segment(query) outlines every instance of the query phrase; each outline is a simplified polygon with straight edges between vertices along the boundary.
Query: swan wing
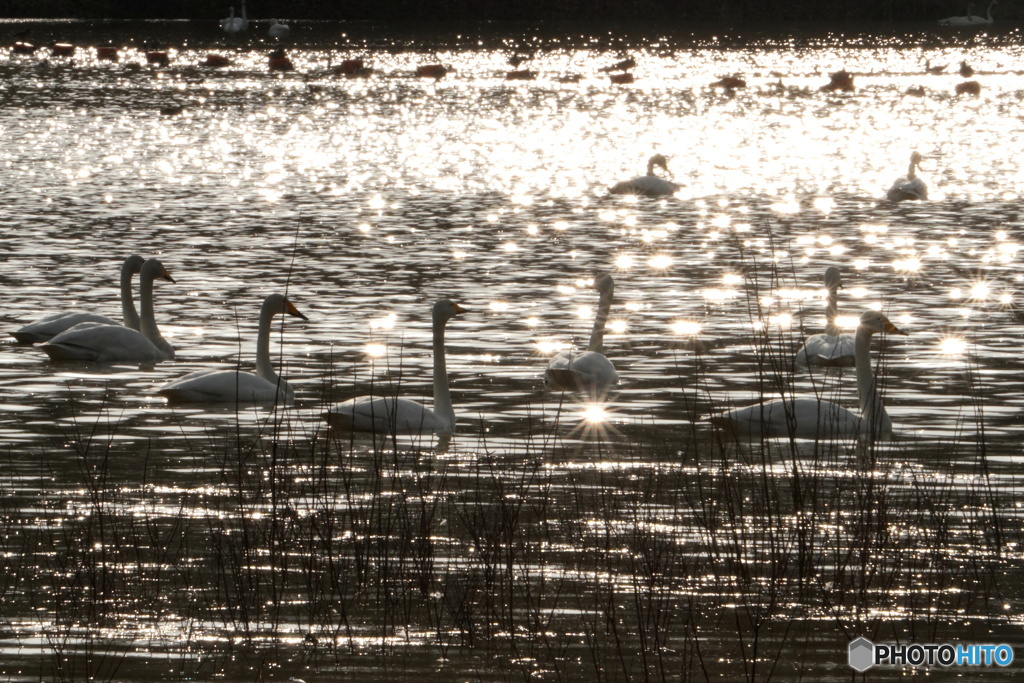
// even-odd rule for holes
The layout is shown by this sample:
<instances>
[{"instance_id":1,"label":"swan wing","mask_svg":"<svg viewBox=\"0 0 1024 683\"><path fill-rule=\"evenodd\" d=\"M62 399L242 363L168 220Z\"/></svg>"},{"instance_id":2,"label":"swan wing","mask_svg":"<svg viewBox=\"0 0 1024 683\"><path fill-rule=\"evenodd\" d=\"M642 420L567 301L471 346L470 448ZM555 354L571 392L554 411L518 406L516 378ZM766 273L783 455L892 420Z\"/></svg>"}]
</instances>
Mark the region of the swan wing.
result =
<instances>
[{"instance_id":1,"label":"swan wing","mask_svg":"<svg viewBox=\"0 0 1024 683\"><path fill-rule=\"evenodd\" d=\"M609 194L632 194L653 197L672 195L679 189L678 185L658 176L650 175L636 177L627 181L622 181L609 188Z\"/></svg>"},{"instance_id":2,"label":"swan wing","mask_svg":"<svg viewBox=\"0 0 1024 683\"><path fill-rule=\"evenodd\" d=\"M889 190L886 197L891 201L920 200L927 200L927 187L923 181L919 178L908 179L904 177L900 177Z\"/></svg>"},{"instance_id":3,"label":"swan wing","mask_svg":"<svg viewBox=\"0 0 1024 683\"><path fill-rule=\"evenodd\" d=\"M19 329L11 334L21 343L32 344L47 341L67 330L81 323L90 323L108 325L119 325L119 323L105 316L82 312L63 312L45 316Z\"/></svg>"},{"instance_id":4,"label":"swan wing","mask_svg":"<svg viewBox=\"0 0 1024 683\"><path fill-rule=\"evenodd\" d=\"M420 403L406 398L380 397L363 396L351 399L331 407L325 415L329 425L333 428L348 431L369 432L381 434L451 434L454 430L454 425L445 424L434 412Z\"/></svg>"},{"instance_id":5,"label":"swan wing","mask_svg":"<svg viewBox=\"0 0 1024 683\"><path fill-rule=\"evenodd\" d=\"M163 385L157 392L173 403L239 403L256 404L281 402L291 404L294 400L294 395L290 386L282 380L280 387L269 381L251 373L234 370L222 370L218 371L201 371L189 374Z\"/></svg>"},{"instance_id":6,"label":"swan wing","mask_svg":"<svg viewBox=\"0 0 1024 683\"><path fill-rule=\"evenodd\" d=\"M802 367L810 365L838 367L853 367L855 363L855 341L852 335L832 335L823 333L808 337L803 348L797 353L796 364Z\"/></svg>"},{"instance_id":7,"label":"swan wing","mask_svg":"<svg viewBox=\"0 0 1024 683\"><path fill-rule=\"evenodd\" d=\"M69 329L45 343L40 347L53 360L69 360L103 362L156 362L173 358L173 349L170 354L158 348L147 338L139 332L119 325L110 325L90 323L83 323Z\"/></svg>"},{"instance_id":8,"label":"swan wing","mask_svg":"<svg viewBox=\"0 0 1024 683\"><path fill-rule=\"evenodd\" d=\"M739 436L752 437L788 437L806 439L822 439L859 436L863 430L862 420L852 412L831 402L809 398L799 398L794 400L776 399L708 416L711 422Z\"/></svg>"}]
</instances>

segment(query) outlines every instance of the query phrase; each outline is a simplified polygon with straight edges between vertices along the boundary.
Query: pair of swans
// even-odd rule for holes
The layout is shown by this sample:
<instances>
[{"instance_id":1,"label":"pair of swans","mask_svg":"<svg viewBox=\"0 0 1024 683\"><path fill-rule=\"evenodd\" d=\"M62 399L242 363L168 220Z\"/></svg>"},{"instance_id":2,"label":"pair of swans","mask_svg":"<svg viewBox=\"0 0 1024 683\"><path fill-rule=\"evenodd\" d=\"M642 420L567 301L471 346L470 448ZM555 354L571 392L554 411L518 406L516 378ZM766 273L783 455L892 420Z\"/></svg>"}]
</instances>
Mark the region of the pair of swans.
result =
<instances>
[{"instance_id":1,"label":"pair of swans","mask_svg":"<svg viewBox=\"0 0 1024 683\"><path fill-rule=\"evenodd\" d=\"M45 316L16 330L12 334L20 343L33 344L47 341L80 323L90 323L112 325L119 325L116 321L106 316L85 312L61 312ZM134 275L140 273L145 260L140 255L131 255L124 261L120 276L120 293L124 326L137 331L140 327L140 318L135 307L132 292L132 282Z\"/></svg>"},{"instance_id":2,"label":"pair of swans","mask_svg":"<svg viewBox=\"0 0 1024 683\"><path fill-rule=\"evenodd\" d=\"M40 347L54 361L86 361L106 363L127 362L157 362L174 358L174 348L162 337L156 324L153 303L153 288L155 279L163 279L174 283L173 279L158 259L148 259L142 266L140 272L140 297L141 311L138 330L123 326L111 321L106 323L82 322L56 335ZM124 289L121 295L124 301Z\"/></svg>"},{"instance_id":3,"label":"pair of swans","mask_svg":"<svg viewBox=\"0 0 1024 683\"><path fill-rule=\"evenodd\" d=\"M888 437L892 431L892 425L877 388L870 357L870 345L873 334L885 332L903 334L883 313L869 310L861 316L855 339L856 373L860 415L831 402L812 398L792 398L767 401L709 416L711 422L740 436L753 437L785 437L805 439L862 438L868 441Z\"/></svg>"},{"instance_id":4,"label":"pair of swans","mask_svg":"<svg viewBox=\"0 0 1024 683\"><path fill-rule=\"evenodd\" d=\"M648 161L646 175L636 177L629 180L618 182L607 191L612 194L624 194L641 195L651 197L657 197L671 195L680 190L678 185L664 178L655 175L655 168L661 168L668 174L667 158L660 154L655 154Z\"/></svg>"},{"instance_id":5,"label":"pair of swans","mask_svg":"<svg viewBox=\"0 0 1024 683\"><path fill-rule=\"evenodd\" d=\"M916 174L923 157L915 150L911 156L907 175L897 179L887 193L887 199L891 201L922 200L928 200L927 186Z\"/></svg>"},{"instance_id":6,"label":"pair of swans","mask_svg":"<svg viewBox=\"0 0 1024 683\"><path fill-rule=\"evenodd\" d=\"M618 375L611 361L601 353L606 323L614 296L614 281L610 275L604 274L595 279L594 286L599 293L600 299L589 343L586 352L563 351L552 358L545 373L545 382L552 390L577 392L595 398L603 398L613 385L618 384Z\"/></svg>"},{"instance_id":7,"label":"pair of swans","mask_svg":"<svg viewBox=\"0 0 1024 683\"><path fill-rule=\"evenodd\" d=\"M247 31L249 22L246 12L245 0L241 1L241 16L236 17L234 13L234 7L229 8L229 16L221 21L222 30L226 33L231 34L236 34Z\"/></svg>"},{"instance_id":8,"label":"pair of swans","mask_svg":"<svg viewBox=\"0 0 1024 683\"><path fill-rule=\"evenodd\" d=\"M842 287L840 270L834 266L825 270L824 281L827 290L826 315L826 332L808 337L796 357L796 364L801 367L811 366L852 367L855 363L855 340L852 334L841 334L835 323L838 312L838 289Z\"/></svg>"},{"instance_id":9,"label":"pair of swans","mask_svg":"<svg viewBox=\"0 0 1024 683\"><path fill-rule=\"evenodd\" d=\"M960 27L971 26L981 26L993 24L992 9L994 5L998 4L998 0L991 0L987 8L986 17L972 15L973 3L968 4L966 16L957 16L945 18L938 21L939 24L945 26L956 26Z\"/></svg>"},{"instance_id":10,"label":"pair of swans","mask_svg":"<svg viewBox=\"0 0 1024 683\"><path fill-rule=\"evenodd\" d=\"M276 293L267 296L261 306L257 339L256 374L236 370L197 371L165 384L157 391L171 403L273 403L290 404L294 402L294 389L274 371L269 352L270 334L273 317L278 314L285 314L308 320L285 296Z\"/></svg>"},{"instance_id":11,"label":"pair of swans","mask_svg":"<svg viewBox=\"0 0 1024 683\"><path fill-rule=\"evenodd\" d=\"M433 385L434 407L430 409L418 402L404 397L392 396L381 397L363 396L353 398L333 406L324 415L330 426L335 430L365 432L393 435L401 434L450 436L455 432L455 414L452 404L446 367L444 335L447 322L467 309L448 299L441 299L434 304L432 311L433 355Z\"/></svg>"}]
</instances>

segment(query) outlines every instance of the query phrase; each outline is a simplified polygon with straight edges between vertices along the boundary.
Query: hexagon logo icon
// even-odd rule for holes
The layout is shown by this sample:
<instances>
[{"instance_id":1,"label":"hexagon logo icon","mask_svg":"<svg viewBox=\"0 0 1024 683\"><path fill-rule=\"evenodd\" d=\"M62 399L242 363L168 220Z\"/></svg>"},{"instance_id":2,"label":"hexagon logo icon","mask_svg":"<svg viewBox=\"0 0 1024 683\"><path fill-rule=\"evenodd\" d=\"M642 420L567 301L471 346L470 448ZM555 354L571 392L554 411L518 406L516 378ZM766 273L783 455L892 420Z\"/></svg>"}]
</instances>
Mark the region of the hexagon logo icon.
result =
<instances>
[{"instance_id":1,"label":"hexagon logo icon","mask_svg":"<svg viewBox=\"0 0 1024 683\"><path fill-rule=\"evenodd\" d=\"M865 671L873 666L874 654L874 646L872 642L863 637L860 637L849 643L848 654L848 658L849 666L859 672Z\"/></svg>"}]
</instances>

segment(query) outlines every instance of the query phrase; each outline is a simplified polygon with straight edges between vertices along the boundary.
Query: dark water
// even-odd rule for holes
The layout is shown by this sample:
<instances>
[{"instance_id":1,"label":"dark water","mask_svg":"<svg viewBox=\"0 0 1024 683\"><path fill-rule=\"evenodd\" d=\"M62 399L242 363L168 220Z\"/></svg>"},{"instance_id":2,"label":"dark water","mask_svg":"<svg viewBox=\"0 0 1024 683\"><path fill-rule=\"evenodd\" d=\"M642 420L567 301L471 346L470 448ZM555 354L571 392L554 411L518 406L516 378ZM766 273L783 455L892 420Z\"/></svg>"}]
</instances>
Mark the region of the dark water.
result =
<instances>
[{"instance_id":1,"label":"dark water","mask_svg":"<svg viewBox=\"0 0 1024 683\"><path fill-rule=\"evenodd\" d=\"M0 430L4 467L2 673L9 678L312 680L341 675L359 679L849 679L848 640L1020 644L1020 210L1020 51L1014 34L826 35L818 39L714 40L659 32L632 35L465 32L439 37L293 23L292 72L267 72L265 25L229 42L211 26L183 23L33 25L34 40L75 42L73 62L40 53L1 59L0 128L4 134L0 266L6 330L53 310L84 308L117 316L117 271L130 252L159 257L178 281L156 286L156 317L178 356L153 367L52 364L39 349L0 343ZM821 274L831 264L843 268L842 315L879 307L910 335L875 341L895 440L866 449L851 443L738 443L712 432L701 415L783 389L857 405L852 374L794 372L790 362L804 334L823 330ZM448 364L459 428L451 443L355 439L326 433L322 407L380 385L430 401L430 304L444 295L473 309L448 327ZM281 290L311 319L274 326L274 362L297 390L290 409L169 408L155 389L188 371L253 364L258 302ZM544 358L560 346L585 345L597 300L589 281L599 269L612 272L618 285L605 347L623 379L602 423L583 420L585 406L543 389ZM665 153L680 193L662 201L608 196L608 185L639 173L653 152ZM924 155L930 202L896 205L881 200L915 148ZM628 53L638 60L634 86L614 86L600 70ZM964 99L952 93L960 60L973 64L983 95ZM516 49L531 52L534 81L506 82L507 58ZM365 79L337 78L329 68L358 56L375 70ZM852 95L817 91L841 67L857 74ZM437 84L412 77L415 66L433 60L456 68ZM149 67L140 48L149 40L171 49L168 68ZM728 73L745 76L749 87L731 94L709 85ZM218 71L198 66L211 49L230 56L234 65ZM93 45L122 45L117 64L96 61ZM951 64L947 75L924 75L924 60Z\"/></svg>"}]
</instances>

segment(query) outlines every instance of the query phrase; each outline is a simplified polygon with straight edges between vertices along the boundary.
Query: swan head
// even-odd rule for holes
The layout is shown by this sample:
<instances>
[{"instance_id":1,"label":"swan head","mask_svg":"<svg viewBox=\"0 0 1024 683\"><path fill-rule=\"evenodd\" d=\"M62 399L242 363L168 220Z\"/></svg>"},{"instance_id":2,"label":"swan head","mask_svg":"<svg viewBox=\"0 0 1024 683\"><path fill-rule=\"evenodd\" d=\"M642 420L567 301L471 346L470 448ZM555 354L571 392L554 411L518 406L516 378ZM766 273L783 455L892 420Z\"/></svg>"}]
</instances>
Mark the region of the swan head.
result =
<instances>
[{"instance_id":1,"label":"swan head","mask_svg":"<svg viewBox=\"0 0 1024 683\"><path fill-rule=\"evenodd\" d=\"M432 316L434 321L445 323L452 318L459 314L469 310L454 302L449 299L440 299L433 305Z\"/></svg>"},{"instance_id":2,"label":"swan head","mask_svg":"<svg viewBox=\"0 0 1024 683\"><path fill-rule=\"evenodd\" d=\"M826 289L830 290L842 288L841 275L839 268L835 266L832 266L827 268L824 275L824 282Z\"/></svg>"},{"instance_id":3,"label":"swan head","mask_svg":"<svg viewBox=\"0 0 1024 683\"><path fill-rule=\"evenodd\" d=\"M140 273L145 262L145 259L141 256L136 254L132 254L124 261L124 270L134 274L138 274Z\"/></svg>"},{"instance_id":4,"label":"swan head","mask_svg":"<svg viewBox=\"0 0 1024 683\"><path fill-rule=\"evenodd\" d=\"M263 304L263 309L268 310L273 314L285 314L297 317L307 321L309 319L297 309L287 298L280 294L275 293L267 296Z\"/></svg>"},{"instance_id":5,"label":"swan head","mask_svg":"<svg viewBox=\"0 0 1024 683\"><path fill-rule=\"evenodd\" d=\"M884 332L903 335L908 334L898 328L881 312L872 310L864 312L860 319L858 329L864 329L872 334Z\"/></svg>"},{"instance_id":6,"label":"swan head","mask_svg":"<svg viewBox=\"0 0 1024 683\"><path fill-rule=\"evenodd\" d=\"M601 273L594 278L594 288L603 295L614 293L614 281L611 275L607 273Z\"/></svg>"},{"instance_id":7,"label":"swan head","mask_svg":"<svg viewBox=\"0 0 1024 683\"><path fill-rule=\"evenodd\" d=\"M911 156L911 163L916 166L920 167L920 163L923 159L923 157L918 151L914 151Z\"/></svg>"},{"instance_id":8,"label":"swan head","mask_svg":"<svg viewBox=\"0 0 1024 683\"><path fill-rule=\"evenodd\" d=\"M149 259L143 265L141 269L141 278L151 280L161 279L176 283L164 266L158 259Z\"/></svg>"},{"instance_id":9,"label":"swan head","mask_svg":"<svg viewBox=\"0 0 1024 683\"><path fill-rule=\"evenodd\" d=\"M648 175L652 175L655 168L659 167L668 173L667 158L661 154L655 154L648 160Z\"/></svg>"}]
</instances>

